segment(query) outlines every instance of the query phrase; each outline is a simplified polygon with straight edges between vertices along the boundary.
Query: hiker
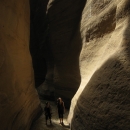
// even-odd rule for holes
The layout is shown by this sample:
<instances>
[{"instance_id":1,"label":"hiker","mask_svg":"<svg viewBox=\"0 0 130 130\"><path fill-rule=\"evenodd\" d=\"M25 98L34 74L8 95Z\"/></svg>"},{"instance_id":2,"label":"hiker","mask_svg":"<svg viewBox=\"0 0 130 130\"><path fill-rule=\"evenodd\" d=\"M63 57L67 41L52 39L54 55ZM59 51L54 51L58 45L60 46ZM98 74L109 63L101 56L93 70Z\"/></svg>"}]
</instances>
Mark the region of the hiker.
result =
<instances>
[{"instance_id":1,"label":"hiker","mask_svg":"<svg viewBox=\"0 0 130 130\"><path fill-rule=\"evenodd\" d=\"M65 108L64 103L60 97L57 99L57 105L59 118L60 120L60 124L63 124L63 115L65 111Z\"/></svg>"},{"instance_id":2,"label":"hiker","mask_svg":"<svg viewBox=\"0 0 130 130\"><path fill-rule=\"evenodd\" d=\"M52 115L51 111L51 107L49 103L50 102L46 102L46 104L44 108L45 115L46 121L46 126L47 124L47 120L50 119L50 125L51 123L51 113Z\"/></svg>"}]
</instances>

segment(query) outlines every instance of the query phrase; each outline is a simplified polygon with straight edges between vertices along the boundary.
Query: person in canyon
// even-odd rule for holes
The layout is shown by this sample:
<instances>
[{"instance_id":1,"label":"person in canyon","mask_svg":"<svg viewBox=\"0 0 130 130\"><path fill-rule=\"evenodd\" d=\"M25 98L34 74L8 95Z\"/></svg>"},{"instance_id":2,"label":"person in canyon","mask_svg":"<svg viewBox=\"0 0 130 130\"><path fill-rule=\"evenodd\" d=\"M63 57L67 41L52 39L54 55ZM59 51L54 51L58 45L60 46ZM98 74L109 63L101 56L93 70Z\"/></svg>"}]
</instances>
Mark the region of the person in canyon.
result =
<instances>
[{"instance_id":1,"label":"person in canyon","mask_svg":"<svg viewBox=\"0 0 130 130\"><path fill-rule=\"evenodd\" d=\"M60 121L60 124L64 125L63 124L63 115L65 111L65 106L63 100L62 102L62 98L59 97L57 100L57 105L58 113Z\"/></svg>"},{"instance_id":2,"label":"person in canyon","mask_svg":"<svg viewBox=\"0 0 130 130\"><path fill-rule=\"evenodd\" d=\"M49 102L46 102L46 104L44 108L45 116L46 122L46 126L47 124L48 118L50 120L50 124L52 124L51 119L52 110L50 105Z\"/></svg>"}]
</instances>

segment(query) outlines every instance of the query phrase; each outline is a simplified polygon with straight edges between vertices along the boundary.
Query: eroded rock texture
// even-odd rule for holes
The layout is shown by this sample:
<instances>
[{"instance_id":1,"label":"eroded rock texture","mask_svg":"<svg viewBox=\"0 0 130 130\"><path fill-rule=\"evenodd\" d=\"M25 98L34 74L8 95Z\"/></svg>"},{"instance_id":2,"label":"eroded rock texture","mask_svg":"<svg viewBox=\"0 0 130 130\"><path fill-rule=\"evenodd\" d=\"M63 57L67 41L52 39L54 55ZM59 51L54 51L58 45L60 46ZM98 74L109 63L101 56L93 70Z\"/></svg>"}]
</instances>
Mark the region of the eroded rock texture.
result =
<instances>
[{"instance_id":1,"label":"eroded rock texture","mask_svg":"<svg viewBox=\"0 0 130 130\"><path fill-rule=\"evenodd\" d=\"M130 130L130 69L130 36L129 38L130 32L130 0L120 0L115 1L107 0L87 0L86 4L82 13L82 17L80 25L80 32L83 46L80 55L79 59L81 79L81 83L79 88L72 101L71 106L69 117L69 122L70 120L72 130L77 130L77 126L81 130Z\"/></svg>"},{"instance_id":2,"label":"eroded rock texture","mask_svg":"<svg viewBox=\"0 0 130 130\"><path fill-rule=\"evenodd\" d=\"M1 123L0 128L2 130L29 130L31 125L32 121L40 110L38 95L34 87L34 79L32 66L32 62L29 51L29 39L30 29L29 31L30 23L30 16L29 11L30 9L28 0L1 0L0 3L0 125Z\"/></svg>"}]
</instances>

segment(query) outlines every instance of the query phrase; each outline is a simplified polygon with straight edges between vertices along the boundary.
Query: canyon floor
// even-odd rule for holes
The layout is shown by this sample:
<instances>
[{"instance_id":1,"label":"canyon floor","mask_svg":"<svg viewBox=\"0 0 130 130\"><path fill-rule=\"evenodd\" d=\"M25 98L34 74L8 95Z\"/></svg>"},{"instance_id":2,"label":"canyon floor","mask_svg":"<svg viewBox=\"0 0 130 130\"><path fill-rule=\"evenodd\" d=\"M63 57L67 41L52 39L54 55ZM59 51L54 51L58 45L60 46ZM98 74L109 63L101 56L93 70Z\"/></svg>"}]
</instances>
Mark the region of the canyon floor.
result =
<instances>
[{"instance_id":1,"label":"canyon floor","mask_svg":"<svg viewBox=\"0 0 130 130\"><path fill-rule=\"evenodd\" d=\"M59 120L57 111L57 107L55 103L50 101L49 102L52 108L52 122L51 126L48 119L48 125L46 125L45 116L43 111L42 115L40 117L35 123L32 129L33 130L70 130L70 127L68 123L67 124L67 120L68 112L70 112L66 109L64 116L64 124L63 125L59 124ZM44 109L45 103L47 101L42 100L41 103L42 109Z\"/></svg>"}]
</instances>

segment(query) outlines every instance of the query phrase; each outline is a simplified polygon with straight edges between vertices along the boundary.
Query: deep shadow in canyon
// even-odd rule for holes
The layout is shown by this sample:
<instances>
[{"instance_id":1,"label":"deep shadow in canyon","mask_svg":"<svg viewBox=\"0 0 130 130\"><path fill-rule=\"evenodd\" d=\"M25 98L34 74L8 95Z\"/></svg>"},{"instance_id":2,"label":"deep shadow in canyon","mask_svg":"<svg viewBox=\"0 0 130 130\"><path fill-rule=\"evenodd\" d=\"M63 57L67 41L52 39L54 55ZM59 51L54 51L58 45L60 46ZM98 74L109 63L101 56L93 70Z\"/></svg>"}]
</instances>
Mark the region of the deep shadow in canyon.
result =
<instances>
[{"instance_id":1,"label":"deep shadow in canyon","mask_svg":"<svg viewBox=\"0 0 130 130\"><path fill-rule=\"evenodd\" d=\"M30 0L30 50L32 58L33 66L34 70L35 84L36 88L44 82L47 71L46 58L46 54L47 56L50 52L48 45L49 43L48 38L49 30L47 18L46 14L47 4L49 0L43 0L45 1L40 0L36 1L37 0Z\"/></svg>"},{"instance_id":2,"label":"deep shadow in canyon","mask_svg":"<svg viewBox=\"0 0 130 130\"><path fill-rule=\"evenodd\" d=\"M31 2L30 0L31 12L31 30L30 35L31 33L30 42L30 49L32 57L34 70L36 88L38 88L38 91L40 98L50 100L55 100L59 97L62 97L65 102L67 108L69 108L71 100L80 85L81 79L79 67L79 58L80 52L82 48L82 41L80 31L79 23L80 23L82 11L85 5L86 0L80 1L76 1L76 2L73 0L69 1L66 5L66 0L60 2L54 1L48 4L48 0L44 1L38 0L40 1L33 0ZM47 8L47 4L50 6L48 10ZM72 4L75 3L75 6ZM60 10L58 9L61 8Z\"/></svg>"}]
</instances>

